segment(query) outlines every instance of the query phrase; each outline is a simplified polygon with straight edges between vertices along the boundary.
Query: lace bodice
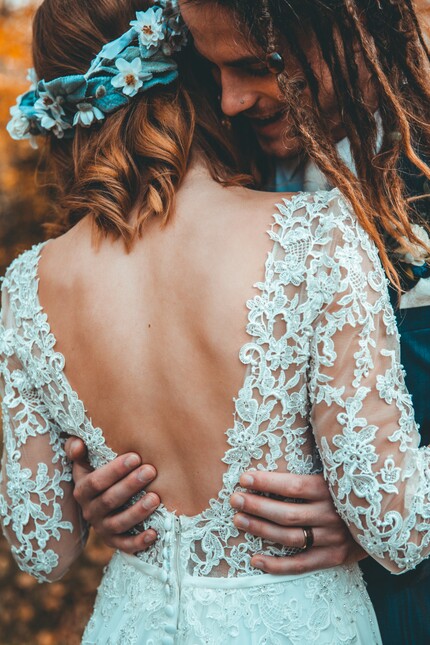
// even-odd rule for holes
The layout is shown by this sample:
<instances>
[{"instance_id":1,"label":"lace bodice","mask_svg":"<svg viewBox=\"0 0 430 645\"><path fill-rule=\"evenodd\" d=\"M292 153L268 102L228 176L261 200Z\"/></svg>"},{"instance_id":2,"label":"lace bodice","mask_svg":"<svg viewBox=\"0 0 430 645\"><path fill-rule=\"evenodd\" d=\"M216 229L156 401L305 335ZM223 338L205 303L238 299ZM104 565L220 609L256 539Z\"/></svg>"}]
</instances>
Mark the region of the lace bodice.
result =
<instances>
[{"instance_id":1,"label":"lace bodice","mask_svg":"<svg viewBox=\"0 0 430 645\"><path fill-rule=\"evenodd\" d=\"M371 555L396 572L412 568L430 552L430 450L418 448L418 435L399 359L399 340L384 273L375 247L338 191L303 193L278 205L269 234L273 240L257 295L247 302L249 340L239 352L246 369L243 385L236 398L234 424L226 433L229 447L223 459L226 467L221 491L197 517L175 516L161 506L149 520L160 537L154 546L138 557L146 563L162 567L168 556L173 527L181 527L180 556L184 569L195 576L224 576L261 575L250 566L250 557L257 551L273 555L289 554L289 550L236 530L229 498L238 487L239 476L247 469L284 470L297 473L316 473L323 467L338 509L357 540ZM0 372L3 389L4 451L0 494L0 511L4 529L20 567L42 580L58 578L70 564L85 538L85 529L72 495L70 467L62 448L67 435L75 435L85 440L92 465L97 468L116 456L105 443L102 430L93 426L77 393L71 388L64 373L65 358L55 350L55 340L38 299L38 262L43 244L21 255L8 269L3 285L2 323L0 329Z\"/></svg>"}]
</instances>

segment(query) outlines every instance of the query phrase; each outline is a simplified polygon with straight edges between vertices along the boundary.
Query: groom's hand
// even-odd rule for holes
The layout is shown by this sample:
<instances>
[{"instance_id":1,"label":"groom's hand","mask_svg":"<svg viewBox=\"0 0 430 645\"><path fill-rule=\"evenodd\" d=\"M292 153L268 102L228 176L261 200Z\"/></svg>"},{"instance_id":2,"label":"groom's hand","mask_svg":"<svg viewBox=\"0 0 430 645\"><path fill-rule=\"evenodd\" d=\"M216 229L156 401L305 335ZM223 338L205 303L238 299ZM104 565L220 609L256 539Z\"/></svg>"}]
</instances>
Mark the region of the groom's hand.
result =
<instances>
[{"instance_id":1,"label":"groom's hand","mask_svg":"<svg viewBox=\"0 0 430 645\"><path fill-rule=\"evenodd\" d=\"M156 532L150 529L137 535L127 535L127 531L148 518L160 503L159 497L151 492L125 510L124 505L135 495L143 490L157 475L155 468L150 465L141 465L141 458L133 452L118 457L108 464L94 471L88 463L86 448L83 442L76 438L69 438L65 446L66 454L73 463L73 478L75 483L74 496L81 508L84 519L89 523L108 546L132 554L147 549L157 538Z\"/></svg>"},{"instance_id":2,"label":"groom's hand","mask_svg":"<svg viewBox=\"0 0 430 645\"><path fill-rule=\"evenodd\" d=\"M251 561L252 566L272 574L298 574L356 562L368 556L352 538L346 526L335 510L327 485L322 475L297 475L286 473L246 472L240 479L241 486L251 492L233 494L231 501L232 507L238 511L233 522L238 528L251 534L285 546L302 548L305 540L304 528L311 527L314 538L314 545L307 550L290 557L273 557L256 554ZM303 499L303 503L280 501L253 494L253 490L286 498Z\"/></svg>"}]
</instances>

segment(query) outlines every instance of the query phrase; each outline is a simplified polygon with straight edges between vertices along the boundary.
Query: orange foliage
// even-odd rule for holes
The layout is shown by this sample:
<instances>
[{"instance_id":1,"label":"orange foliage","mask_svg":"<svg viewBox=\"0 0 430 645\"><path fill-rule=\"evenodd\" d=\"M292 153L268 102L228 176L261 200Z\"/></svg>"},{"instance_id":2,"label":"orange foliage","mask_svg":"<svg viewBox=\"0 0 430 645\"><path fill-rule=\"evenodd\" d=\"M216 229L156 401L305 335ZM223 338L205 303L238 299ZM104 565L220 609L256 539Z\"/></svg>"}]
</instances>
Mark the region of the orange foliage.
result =
<instances>
[{"instance_id":1,"label":"orange foliage","mask_svg":"<svg viewBox=\"0 0 430 645\"><path fill-rule=\"evenodd\" d=\"M3 10L0 14L0 273L19 251L43 238L42 222L46 217L48 209L44 195L36 188L35 177L36 156L26 141L20 142L12 141L5 129L9 118L9 108L16 103L16 97L28 88L27 71L31 64L30 44L31 38L31 21L34 9L38 2L29 2L27 6L17 10ZM0 9L5 6L0 3Z\"/></svg>"}]
</instances>

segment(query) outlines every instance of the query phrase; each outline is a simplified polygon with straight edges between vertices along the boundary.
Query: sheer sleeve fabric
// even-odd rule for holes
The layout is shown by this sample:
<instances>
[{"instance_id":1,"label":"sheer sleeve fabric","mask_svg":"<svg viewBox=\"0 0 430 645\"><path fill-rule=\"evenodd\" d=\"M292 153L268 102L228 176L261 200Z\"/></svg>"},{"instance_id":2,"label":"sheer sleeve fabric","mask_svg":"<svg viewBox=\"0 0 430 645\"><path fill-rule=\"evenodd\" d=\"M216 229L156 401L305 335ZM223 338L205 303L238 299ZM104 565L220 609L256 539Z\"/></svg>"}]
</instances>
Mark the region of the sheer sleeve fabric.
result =
<instances>
[{"instance_id":1,"label":"sheer sleeve fabric","mask_svg":"<svg viewBox=\"0 0 430 645\"><path fill-rule=\"evenodd\" d=\"M3 453L0 481L0 514L4 533L11 546L12 553L20 568L35 577L41 582L55 580L61 577L80 553L86 541L87 529L81 517L79 508L73 497L73 484L70 465L64 452L65 437L61 436L61 430L50 416L37 387L38 374L23 365L20 355L32 351L28 338L23 338L16 326L7 291L3 286L2 303L2 319L0 325L0 395L2 399Z\"/></svg>"},{"instance_id":2,"label":"sheer sleeve fabric","mask_svg":"<svg viewBox=\"0 0 430 645\"><path fill-rule=\"evenodd\" d=\"M337 508L355 538L370 555L392 572L401 573L414 567L430 554L430 449L418 448L419 438L410 396L406 388L400 360L400 344L393 311L389 299L385 275L375 246L359 225L349 206L340 200L331 207L338 210L337 229L330 249L323 253L309 290L319 293L323 304L313 330L309 389L312 409L311 416L312 425L319 447L327 479Z\"/></svg>"}]
</instances>

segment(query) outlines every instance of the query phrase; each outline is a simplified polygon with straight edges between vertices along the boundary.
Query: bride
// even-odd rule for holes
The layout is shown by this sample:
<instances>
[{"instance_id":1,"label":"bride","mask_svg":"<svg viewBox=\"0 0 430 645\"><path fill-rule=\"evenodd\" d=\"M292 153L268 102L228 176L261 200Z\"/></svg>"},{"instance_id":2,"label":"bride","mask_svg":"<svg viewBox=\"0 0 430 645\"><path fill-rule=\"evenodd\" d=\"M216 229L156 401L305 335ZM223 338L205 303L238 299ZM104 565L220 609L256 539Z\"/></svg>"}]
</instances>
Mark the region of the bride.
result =
<instances>
[{"instance_id":1,"label":"bride","mask_svg":"<svg viewBox=\"0 0 430 645\"><path fill-rule=\"evenodd\" d=\"M174 2L163 1L151 6L136 0L45 0L36 15L33 47L38 84L18 100L9 129L14 138L46 137L60 193L59 227L63 234L22 254L8 269L3 285L0 357L5 442L0 502L4 530L19 566L42 581L58 580L71 565L85 544L85 531L73 493L71 468L63 449L68 435L85 440L93 467L101 467L120 453L137 451L158 469L157 490L164 502L150 518L158 539L145 551L133 557L117 550L106 571L82 643L241 643L381 643L375 616L356 564L295 576L270 576L249 565L253 552L283 556L297 552L237 530L230 498L252 479L252 469L315 473L324 468L337 508L366 552L397 574L414 567L430 553L429 452L418 448L419 439L398 356L399 341L383 268L374 241L340 191L277 195L249 190L233 145L201 89L179 80L174 56L185 42L185 31ZM140 502L151 505L150 491Z\"/></svg>"}]
</instances>

